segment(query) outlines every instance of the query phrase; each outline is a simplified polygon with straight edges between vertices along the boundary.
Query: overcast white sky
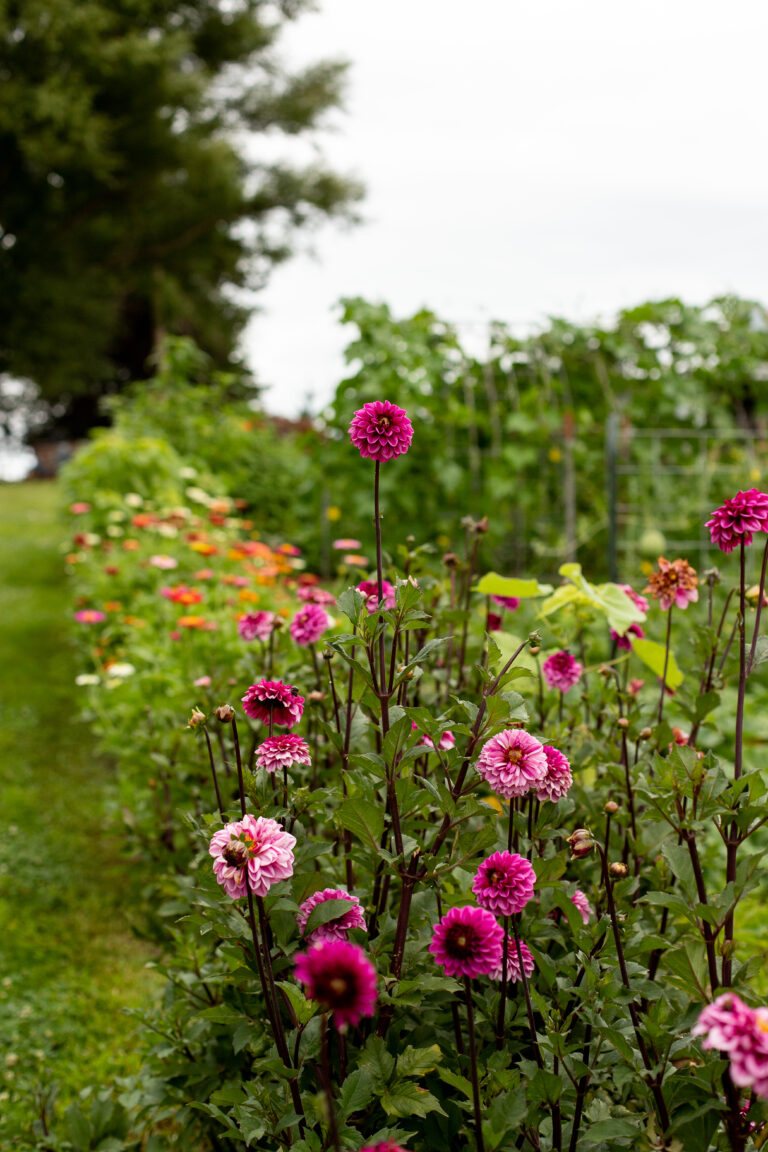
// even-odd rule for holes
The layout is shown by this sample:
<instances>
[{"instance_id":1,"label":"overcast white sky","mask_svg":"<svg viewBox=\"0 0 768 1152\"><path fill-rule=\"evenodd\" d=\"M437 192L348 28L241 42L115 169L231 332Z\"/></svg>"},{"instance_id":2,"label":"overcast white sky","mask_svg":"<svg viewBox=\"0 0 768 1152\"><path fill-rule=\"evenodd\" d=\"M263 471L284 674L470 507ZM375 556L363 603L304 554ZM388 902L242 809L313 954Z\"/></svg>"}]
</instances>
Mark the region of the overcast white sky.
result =
<instances>
[{"instance_id":1,"label":"overcast white sky","mask_svg":"<svg viewBox=\"0 0 768 1152\"><path fill-rule=\"evenodd\" d=\"M318 13L303 17L283 41L289 64L337 56L351 61L346 115L334 117L334 132L321 142L328 161L363 178L368 190L362 226L348 233L326 227L313 240L315 256L302 255L275 272L246 335L246 353L262 381L271 385L265 399L269 411L294 414L310 393L316 408L329 398L343 371L344 333L333 310L338 297L357 294L388 302L398 314L426 305L480 337L485 319L531 324L554 312L582 320L652 297L678 294L695 303L727 290L768 300L768 149L766 145L768 6L763 0L649 0L642 5L614 0L320 0Z\"/></svg>"}]
</instances>

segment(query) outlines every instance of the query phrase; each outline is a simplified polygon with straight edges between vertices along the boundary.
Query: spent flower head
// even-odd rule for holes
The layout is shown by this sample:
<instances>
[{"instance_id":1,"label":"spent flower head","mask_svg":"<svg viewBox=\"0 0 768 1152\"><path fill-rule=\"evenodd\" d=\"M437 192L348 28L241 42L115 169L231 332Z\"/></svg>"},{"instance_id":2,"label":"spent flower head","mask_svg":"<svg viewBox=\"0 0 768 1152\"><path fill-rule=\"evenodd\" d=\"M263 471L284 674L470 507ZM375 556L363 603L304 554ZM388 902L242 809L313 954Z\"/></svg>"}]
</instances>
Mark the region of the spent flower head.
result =
<instances>
[{"instance_id":1,"label":"spent flower head","mask_svg":"<svg viewBox=\"0 0 768 1152\"><path fill-rule=\"evenodd\" d=\"M674 605L681 609L687 608L688 604L699 600L697 573L686 560L680 558L670 563L661 555L658 559L658 570L650 575L648 587L644 591L649 591L655 599L659 600L661 609L667 611Z\"/></svg>"}]
</instances>

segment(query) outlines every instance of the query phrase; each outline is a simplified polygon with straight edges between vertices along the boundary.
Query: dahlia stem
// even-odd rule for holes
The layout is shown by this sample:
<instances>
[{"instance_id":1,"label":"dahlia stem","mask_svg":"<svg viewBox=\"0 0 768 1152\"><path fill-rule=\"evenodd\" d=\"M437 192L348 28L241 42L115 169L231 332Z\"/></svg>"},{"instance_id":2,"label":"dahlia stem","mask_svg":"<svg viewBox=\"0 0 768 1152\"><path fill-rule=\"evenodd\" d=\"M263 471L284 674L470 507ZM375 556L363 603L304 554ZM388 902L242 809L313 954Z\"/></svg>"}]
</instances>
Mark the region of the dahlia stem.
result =
<instances>
[{"instance_id":1,"label":"dahlia stem","mask_svg":"<svg viewBox=\"0 0 768 1152\"><path fill-rule=\"evenodd\" d=\"M519 934L519 914L512 915L512 929L518 961L521 982L523 987L529 1030L534 1050L536 1062L539 1068L543 1068L543 1063L537 1036L530 992L526 975L524 969L523 959Z\"/></svg>"},{"instance_id":2,"label":"dahlia stem","mask_svg":"<svg viewBox=\"0 0 768 1152\"><path fill-rule=\"evenodd\" d=\"M503 924L504 932L502 956L502 968L501 991L496 1032L496 1050L501 1050L503 1043L505 1023L507 992L508 958L508 948L509 916L505 916Z\"/></svg>"},{"instance_id":3,"label":"dahlia stem","mask_svg":"<svg viewBox=\"0 0 768 1152\"><path fill-rule=\"evenodd\" d=\"M231 723L232 728L235 752L238 777L238 783L241 811L242 818L246 815L246 803L243 774L242 762L236 720L233 716Z\"/></svg>"},{"instance_id":4,"label":"dahlia stem","mask_svg":"<svg viewBox=\"0 0 768 1152\"><path fill-rule=\"evenodd\" d=\"M749 657L746 670L746 675L749 676L753 666L756 644L759 633L759 629L763 602L763 598L766 580L766 572L768 565L768 539L763 554L755 623Z\"/></svg>"},{"instance_id":5,"label":"dahlia stem","mask_svg":"<svg viewBox=\"0 0 768 1152\"><path fill-rule=\"evenodd\" d=\"M473 578L479 543L479 535L475 535L471 556L468 567L463 606L464 614L457 672L457 692L461 689L463 682L468 630L472 578Z\"/></svg>"},{"instance_id":6,"label":"dahlia stem","mask_svg":"<svg viewBox=\"0 0 768 1152\"><path fill-rule=\"evenodd\" d=\"M665 655L657 720L658 724L662 723L668 666L670 650L671 628L673 605L671 604L668 612L665 649Z\"/></svg>"},{"instance_id":7,"label":"dahlia stem","mask_svg":"<svg viewBox=\"0 0 768 1152\"><path fill-rule=\"evenodd\" d=\"M484 1152L484 1145L482 1129L482 1119L479 1090L473 1004L470 978L465 976L465 992L467 1015L468 1038L473 1097L473 1102L477 1152Z\"/></svg>"},{"instance_id":8,"label":"dahlia stem","mask_svg":"<svg viewBox=\"0 0 768 1152\"><path fill-rule=\"evenodd\" d=\"M341 1152L341 1147L338 1130L333 1092L328 1039L328 1030L327 1013L323 1012L321 1018L321 1062L320 1066L322 1086L326 1105L329 1132L328 1137L335 1152Z\"/></svg>"},{"instance_id":9,"label":"dahlia stem","mask_svg":"<svg viewBox=\"0 0 768 1152\"><path fill-rule=\"evenodd\" d=\"M209 734L206 726L203 726L209 757L212 775L217 801L217 803L222 822L226 823L226 817L224 811L217 775L213 751Z\"/></svg>"},{"instance_id":10,"label":"dahlia stem","mask_svg":"<svg viewBox=\"0 0 768 1152\"><path fill-rule=\"evenodd\" d=\"M378 606L380 609L384 600L380 500L380 460L375 460L374 507L377 557L377 584ZM387 688L384 632L382 627L378 639L378 661L379 665L378 688L378 696L381 708L381 723L382 737L386 736L389 730L389 699ZM387 803L397 855L402 855L403 847L400 817L395 784L395 764L391 766L387 765Z\"/></svg>"},{"instance_id":11,"label":"dahlia stem","mask_svg":"<svg viewBox=\"0 0 768 1152\"><path fill-rule=\"evenodd\" d=\"M746 682L747 674L745 628L746 597L745 546L743 535L740 541L740 569L738 629L739 633L739 677L734 744L734 782L742 776L743 751L743 726ZM730 987L732 974L732 957L734 934L734 912L732 908L725 919L722 959L722 983L724 987ZM738 825L733 821L730 826L726 840L726 884L731 882L735 884L737 872L737 856L740 839Z\"/></svg>"}]
</instances>

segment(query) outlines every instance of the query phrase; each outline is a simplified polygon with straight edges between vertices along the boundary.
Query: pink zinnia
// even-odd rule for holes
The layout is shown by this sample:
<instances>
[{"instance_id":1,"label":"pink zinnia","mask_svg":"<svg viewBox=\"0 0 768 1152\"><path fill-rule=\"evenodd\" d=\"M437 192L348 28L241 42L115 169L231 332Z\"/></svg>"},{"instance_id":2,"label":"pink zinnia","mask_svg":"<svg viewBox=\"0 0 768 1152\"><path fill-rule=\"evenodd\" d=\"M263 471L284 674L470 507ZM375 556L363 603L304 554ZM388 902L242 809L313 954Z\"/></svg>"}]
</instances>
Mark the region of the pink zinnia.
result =
<instances>
[{"instance_id":1,"label":"pink zinnia","mask_svg":"<svg viewBox=\"0 0 768 1152\"><path fill-rule=\"evenodd\" d=\"M349 1025L356 1025L363 1016L372 1016L376 1005L376 973L374 967L361 948L347 941L324 940L295 957L296 978L305 985L307 996L332 1012L334 1021L340 1031L345 1031Z\"/></svg>"},{"instance_id":2,"label":"pink zinnia","mask_svg":"<svg viewBox=\"0 0 768 1152\"><path fill-rule=\"evenodd\" d=\"M488 910L496 915L507 916L521 912L533 895L535 880L535 872L530 862L525 858L507 851L501 851L493 854L484 860L479 867L472 886L472 890L480 907Z\"/></svg>"},{"instance_id":3,"label":"pink zinnia","mask_svg":"<svg viewBox=\"0 0 768 1152\"><path fill-rule=\"evenodd\" d=\"M75 620L82 623L91 624L101 623L107 619L106 614L100 610L90 609L83 609L75 612L74 616Z\"/></svg>"},{"instance_id":4,"label":"pink zinnia","mask_svg":"<svg viewBox=\"0 0 768 1152\"><path fill-rule=\"evenodd\" d=\"M517 609L520 603L519 598L494 595L491 595L490 599L499 606L503 607L509 611L513 611Z\"/></svg>"},{"instance_id":5,"label":"pink zinnia","mask_svg":"<svg viewBox=\"0 0 768 1152\"><path fill-rule=\"evenodd\" d=\"M455 738L453 734L450 730L446 730L440 736L438 744L439 750L444 751L449 750L455 746ZM434 749L435 745L431 737L423 733L417 743L417 745L422 745ZM412 724L412 731L419 731L418 725L414 721Z\"/></svg>"},{"instance_id":6,"label":"pink zinnia","mask_svg":"<svg viewBox=\"0 0 768 1152\"><path fill-rule=\"evenodd\" d=\"M507 939L507 980L513 984L521 979L520 965L515 940L510 934ZM528 979L532 974L535 967L533 955L525 942L520 939L520 952L522 957L524 974ZM487 975L494 980L501 980L503 976L503 953L497 966Z\"/></svg>"},{"instance_id":7,"label":"pink zinnia","mask_svg":"<svg viewBox=\"0 0 768 1152\"><path fill-rule=\"evenodd\" d=\"M378 585L376 581L365 580L361 582L356 586L358 591L362 593L366 598L366 606L369 614L375 612L379 606L378 589ZM383 608L387 610L391 610L395 608L395 589L388 581L382 580Z\"/></svg>"},{"instance_id":8,"label":"pink zinnia","mask_svg":"<svg viewBox=\"0 0 768 1152\"><path fill-rule=\"evenodd\" d=\"M148 563L153 566L161 570L172 570L178 567L178 561L174 558L170 556L162 554L157 554L149 557Z\"/></svg>"},{"instance_id":9,"label":"pink zinnia","mask_svg":"<svg viewBox=\"0 0 768 1152\"><path fill-rule=\"evenodd\" d=\"M239 637L248 642L258 639L263 642L268 641L274 628L275 614L270 611L258 611L240 616L237 621L237 629Z\"/></svg>"},{"instance_id":10,"label":"pink zinnia","mask_svg":"<svg viewBox=\"0 0 768 1152\"><path fill-rule=\"evenodd\" d=\"M584 925L588 925L590 917L593 913L593 910L586 895L579 889L576 889L570 898L572 902L581 915Z\"/></svg>"},{"instance_id":11,"label":"pink zinnia","mask_svg":"<svg viewBox=\"0 0 768 1152\"><path fill-rule=\"evenodd\" d=\"M299 610L291 622L289 629L292 637L299 646L306 646L317 642L330 625L330 620L322 608L317 604L309 603Z\"/></svg>"},{"instance_id":12,"label":"pink zinnia","mask_svg":"<svg viewBox=\"0 0 768 1152\"><path fill-rule=\"evenodd\" d=\"M537 799L541 802L547 801L556 802L564 797L570 789L573 783L569 761L562 752L551 746L543 746L547 762L547 771L545 776L537 785L535 789Z\"/></svg>"},{"instance_id":13,"label":"pink zinnia","mask_svg":"<svg viewBox=\"0 0 768 1152\"><path fill-rule=\"evenodd\" d=\"M379 462L389 461L408 451L413 437L413 428L405 411L388 401L375 401L364 405L362 409L355 412L348 431L353 445L358 448L362 457L366 457Z\"/></svg>"},{"instance_id":14,"label":"pink zinnia","mask_svg":"<svg viewBox=\"0 0 768 1152\"><path fill-rule=\"evenodd\" d=\"M564 693L568 692L579 680L583 671L583 666L568 652L563 650L555 653L543 662L542 669L548 687L557 689Z\"/></svg>"},{"instance_id":15,"label":"pink zinnia","mask_svg":"<svg viewBox=\"0 0 768 1152\"><path fill-rule=\"evenodd\" d=\"M301 904L297 916L297 922L302 936L311 913L318 905L330 900L340 899L352 901L354 906L336 918L320 925L308 934L306 938L308 943L316 943L322 940L346 940L348 931L355 928L366 930L366 924L359 898L344 891L327 888L313 894Z\"/></svg>"},{"instance_id":16,"label":"pink zinnia","mask_svg":"<svg viewBox=\"0 0 768 1152\"><path fill-rule=\"evenodd\" d=\"M528 733L519 729L509 729L490 739L484 744L476 765L477 770L496 793L508 799L524 795L546 777L549 765L542 744Z\"/></svg>"},{"instance_id":17,"label":"pink zinnia","mask_svg":"<svg viewBox=\"0 0 768 1152\"><path fill-rule=\"evenodd\" d=\"M294 764L311 765L311 757L309 747L301 737L291 734L282 734L270 737L257 747L255 754L257 767L265 769L269 773L289 768Z\"/></svg>"},{"instance_id":18,"label":"pink zinnia","mask_svg":"<svg viewBox=\"0 0 768 1152\"><path fill-rule=\"evenodd\" d=\"M491 913L485 909L470 906L452 908L435 926L432 940L428 949L434 956L437 963L443 965L447 975L453 977L487 975L496 968L502 953L503 930Z\"/></svg>"},{"instance_id":19,"label":"pink zinnia","mask_svg":"<svg viewBox=\"0 0 768 1152\"><path fill-rule=\"evenodd\" d=\"M266 724L270 724L270 718L274 726L290 728L301 720L305 701L296 688L279 681L262 680L248 688L242 702L245 713L251 718Z\"/></svg>"},{"instance_id":20,"label":"pink zinnia","mask_svg":"<svg viewBox=\"0 0 768 1152\"><path fill-rule=\"evenodd\" d=\"M293 874L295 837L286 832L276 820L246 814L241 820L230 823L214 834L210 842L209 853L214 859L214 870L217 880L231 898L236 899L246 895L246 873L250 891L258 897L266 896L271 886Z\"/></svg>"},{"instance_id":21,"label":"pink zinnia","mask_svg":"<svg viewBox=\"0 0 768 1152\"><path fill-rule=\"evenodd\" d=\"M359 550L362 546L361 541L351 538L340 538L332 541L332 547L337 550L346 551Z\"/></svg>"},{"instance_id":22,"label":"pink zinnia","mask_svg":"<svg viewBox=\"0 0 768 1152\"><path fill-rule=\"evenodd\" d=\"M327 606L334 605L336 601L333 594L321 588L313 586L301 587L297 589L297 597L299 601L305 604L325 605Z\"/></svg>"},{"instance_id":23,"label":"pink zinnia","mask_svg":"<svg viewBox=\"0 0 768 1152\"><path fill-rule=\"evenodd\" d=\"M736 496L726 500L724 504L713 513L711 519L705 523L710 530L712 543L725 553L730 553L743 541L745 545L751 544L754 532L768 532L768 494L752 489L747 491L739 491Z\"/></svg>"}]
</instances>

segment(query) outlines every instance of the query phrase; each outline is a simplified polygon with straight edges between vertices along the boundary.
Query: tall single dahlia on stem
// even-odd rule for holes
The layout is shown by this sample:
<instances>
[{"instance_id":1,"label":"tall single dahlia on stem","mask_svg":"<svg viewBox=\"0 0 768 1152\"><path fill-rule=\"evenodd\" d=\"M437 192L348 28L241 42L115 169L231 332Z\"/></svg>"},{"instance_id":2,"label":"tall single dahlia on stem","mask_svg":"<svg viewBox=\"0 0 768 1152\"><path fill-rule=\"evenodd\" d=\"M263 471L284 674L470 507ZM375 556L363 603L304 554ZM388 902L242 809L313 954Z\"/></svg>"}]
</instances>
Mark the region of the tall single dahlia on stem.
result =
<instances>
[{"instance_id":1,"label":"tall single dahlia on stem","mask_svg":"<svg viewBox=\"0 0 768 1152\"><path fill-rule=\"evenodd\" d=\"M530 862L525 858L507 851L493 853L480 864L472 886L472 890L480 906L498 916L509 916L520 912L532 897L535 881L535 872Z\"/></svg>"},{"instance_id":2,"label":"tall single dahlia on stem","mask_svg":"<svg viewBox=\"0 0 768 1152\"><path fill-rule=\"evenodd\" d=\"M324 940L295 957L296 978L305 985L307 996L332 1012L334 1021L339 1031L344 1032L349 1026L358 1024L362 1017L373 1015L376 1003L376 973L374 967L361 948L346 941L338 940Z\"/></svg>"},{"instance_id":3,"label":"tall single dahlia on stem","mask_svg":"<svg viewBox=\"0 0 768 1152\"><path fill-rule=\"evenodd\" d=\"M330 625L330 620L322 608L317 604L309 603L299 610L291 622L289 630L294 641L301 646L306 646L317 642Z\"/></svg>"},{"instance_id":4,"label":"tall single dahlia on stem","mask_svg":"<svg viewBox=\"0 0 768 1152\"><path fill-rule=\"evenodd\" d=\"M699 600L697 573L686 560L680 558L671 563L661 556L658 559L658 571L651 574L648 585L645 591L649 591L654 599L660 600L660 607L667 612L674 604L681 609L687 608L688 604Z\"/></svg>"},{"instance_id":5,"label":"tall single dahlia on stem","mask_svg":"<svg viewBox=\"0 0 768 1152\"><path fill-rule=\"evenodd\" d=\"M248 613L240 616L237 622L237 629L239 637L248 642L258 639L263 642L268 641L275 626L275 614L270 611L259 611L254 613Z\"/></svg>"},{"instance_id":6,"label":"tall single dahlia on stem","mask_svg":"<svg viewBox=\"0 0 768 1152\"><path fill-rule=\"evenodd\" d=\"M355 412L348 431L353 445L359 450L362 457L381 462L388 461L408 451L413 437L413 428L406 412L402 409L388 401L375 401L364 405L361 409Z\"/></svg>"},{"instance_id":7,"label":"tall single dahlia on stem","mask_svg":"<svg viewBox=\"0 0 768 1152\"><path fill-rule=\"evenodd\" d=\"M262 680L250 686L242 700L244 711L251 718L266 724L271 723L279 727L291 727L301 720L305 701L296 688L279 681Z\"/></svg>"},{"instance_id":8,"label":"tall single dahlia on stem","mask_svg":"<svg viewBox=\"0 0 768 1152\"><path fill-rule=\"evenodd\" d=\"M491 913L485 909L465 906L451 909L435 926L429 950L434 956L437 963L444 967L447 975L453 977L474 977L488 974L495 969L502 957L503 930Z\"/></svg>"},{"instance_id":9,"label":"tall single dahlia on stem","mask_svg":"<svg viewBox=\"0 0 768 1152\"><path fill-rule=\"evenodd\" d=\"M287 733L270 737L257 747L255 751L256 766L270 773L290 768L295 764L311 765L311 757L310 750L306 742L301 737Z\"/></svg>"},{"instance_id":10,"label":"tall single dahlia on stem","mask_svg":"<svg viewBox=\"0 0 768 1152\"><path fill-rule=\"evenodd\" d=\"M542 666L542 671L549 688L555 688L566 694L579 680L583 671L583 666L568 652L563 650L555 653L546 659Z\"/></svg>"},{"instance_id":11,"label":"tall single dahlia on stem","mask_svg":"<svg viewBox=\"0 0 768 1152\"><path fill-rule=\"evenodd\" d=\"M710 529L711 541L723 552L730 553L743 541L745 545L752 544L754 532L768 532L768 494L755 489L740 491L734 497L727 499L721 507L714 511L710 520L705 525Z\"/></svg>"},{"instance_id":12,"label":"tall single dahlia on stem","mask_svg":"<svg viewBox=\"0 0 768 1152\"><path fill-rule=\"evenodd\" d=\"M256 897L265 897L273 883L289 878L293 874L295 837L286 832L275 820L246 814L241 820L230 823L213 835L209 847L209 853L214 859L213 867L216 878L231 898L237 899L247 895L246 876L250 890Z\"/></svg>"},{"instance_id":13,"label":"tall single dahlia on stem","mask_svg":"<svg viewBox=\"0 0 768 1152\"><path fill-rule=\"evenodd\" d=\"M547 801L556 802L564 797L568 792L573 784L573 780L569 762L562 752L551 746L543 746L547 764L546 776L535 786L535 792L537 799L541 802Z\"/></svg>"},{"instance_id":14,"label":"tall single dahlia on stem","mask_svg":"<svg viewBox=\"0 0 768 1152\"><path fill-rule=\"evenodd\" d=\"M378 587L376 581L365 580L360 582L356 587L358 591L366 597L366 607L369 614L375 612L379 607ZM395 609L395 590L392 584L386 580L382 580L382 590L383 596L382 607L389 611Z\"/></svg>"},{"instance_id":15,"label":"tall single dahlia on stem","mask_svg":"<svg viewBox=\"0 0 768 1152\"><path fill-rule=\"evenodd\" d=\"M515 939L511 934L507 936L507 981L514 983L520 980L521 976L520 966ZM533 955L525 942L520 939L520 950L522 957L524 974L526 978L531 976L535 967ZM489 977L494 980L501 980L503 976L503 954L496 967L488 973Z\"/></svg>"},{"instance_id":16,"label":"tall single dahlia on stem","mask_svg":"<svg viewBox=\"0 0 768 1152\"><path fill-rule=\"evenodd\" d=\"M593 914L593 910L586 895L579 889L576 889L570 898L572 902L581 915L584 925L588 925L590 917Z\"/></svg>"},{"instance_id":17,"label":"tall single dahlia on stem","mask_svg":"<svg viewBox=\"0 0 768 1152\"><path fill-rule=\"evenodd\" d=\"M490 739L483 745L476 766L479 773L496 793L508 799L524 795L544 779L548 770L548 763L542 744L528 733L518 729L509 729Z\"/></svg>"},{"instance_id":18,"label":"tall single dahlia on stem","mask_svg":"<svg viewBox=\"0 0 768 1152\"><path fill-rule=\"evenodd\" d=\"M355 927L366 931L366 923L359 898L345 891L327 888L312 895L300 905L296 919L300 930L303 935L310 916L315 907L330 900L343 900L352 901L353 907L342 913L337 917L318 926L305 937L308 943L317 943L323 940L346 940L348 932Z\"/></svg>"}]
</instances>

